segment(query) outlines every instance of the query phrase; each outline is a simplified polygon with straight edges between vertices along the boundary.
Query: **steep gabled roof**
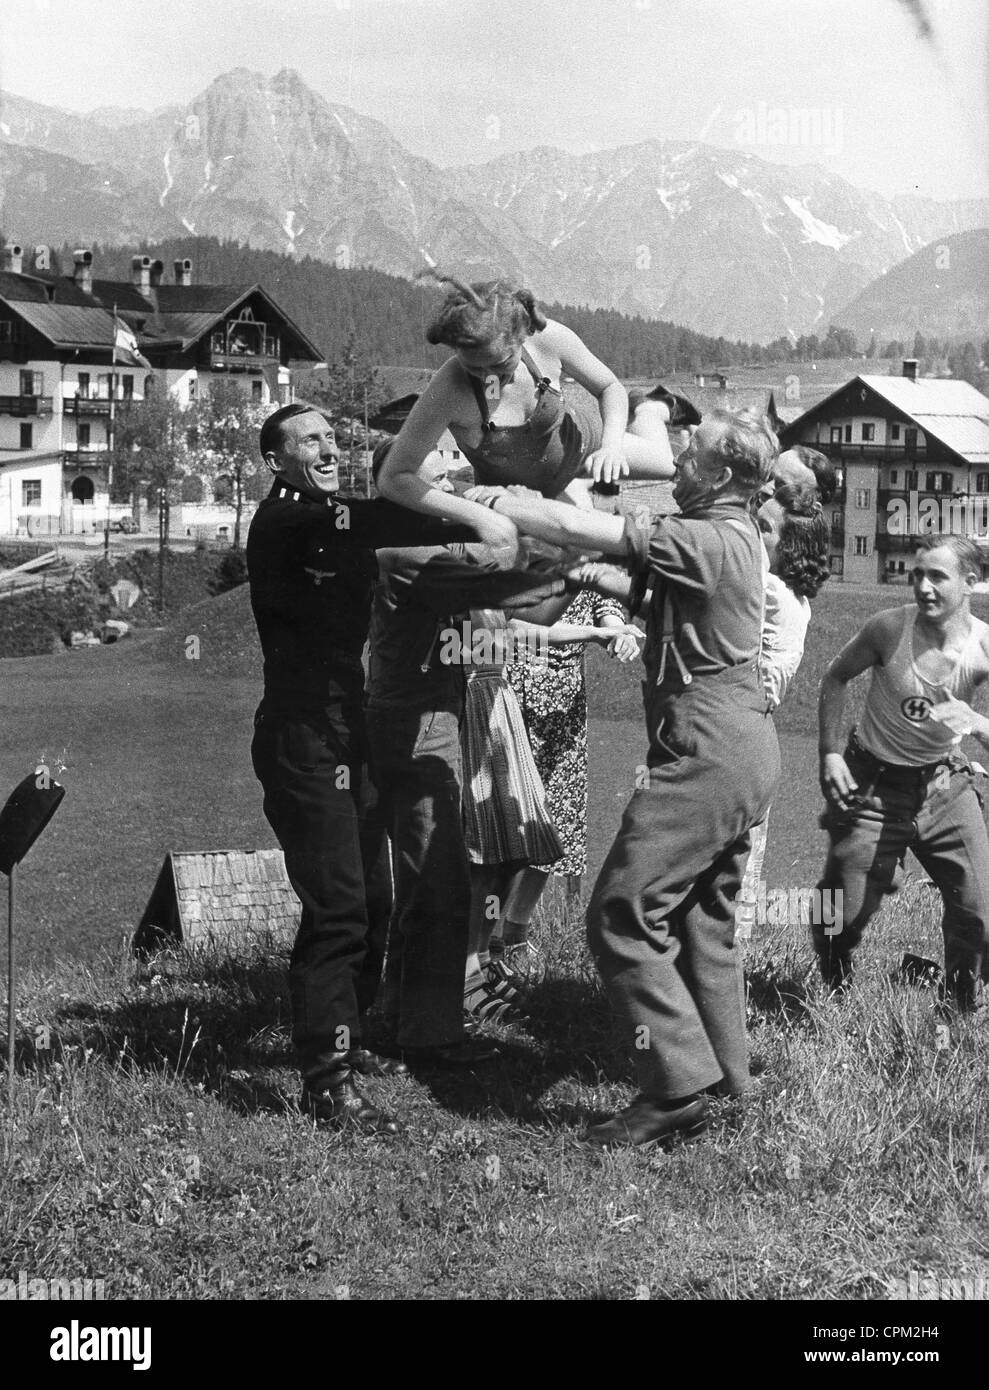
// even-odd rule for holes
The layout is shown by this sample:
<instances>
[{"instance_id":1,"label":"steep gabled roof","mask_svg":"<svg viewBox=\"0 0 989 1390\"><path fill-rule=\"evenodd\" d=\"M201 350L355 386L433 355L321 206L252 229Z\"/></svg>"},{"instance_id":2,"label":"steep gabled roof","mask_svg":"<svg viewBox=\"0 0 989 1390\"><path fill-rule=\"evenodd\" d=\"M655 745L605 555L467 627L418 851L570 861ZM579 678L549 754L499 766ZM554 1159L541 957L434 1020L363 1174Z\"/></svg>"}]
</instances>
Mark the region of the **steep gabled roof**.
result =
<instances>
[{"instance_id":1,"label":"steep gabled roof","mask_svg":"<svg viewBox=\"0 0 989 1390\"><path fill-rule=\"evenodd\" d=\"M249 286L201 286L161 285L157 291L157 312L147 321L138 340L153 348L157 339L179 339L184 351L252 296L259 296L284 325L295 349L289 356L316 361L322 360L322 353L261 286L255 283Z\"/></svg>"},{"instance_id":2,"label":"steep gabled roof","mask_svg":"<svg viewBox=\"0 0 989 1390\"><path fill-rule=\"evenodd\" d=\"M788 435L817 418L826 415L832 402L858 384L879 397L896 412L969 463L989 463L989 399L968 383L960 380L922 377L915 380L901 376L859 375L813 406L786 428Z\"/></svg>"},{"instance_id":3,"label":"steep gabled roof","mask_svg":"<svg viewBox=\"0 0 989 1390\"><path fill-rule=\"evenodd\" d=\"M83 347L110 349L113 344L113 316L97 305L79 307L72 305L18 301L10 304L15 313L58 348L72 348Z\"/></svg>"},{"instance_id":4,"label":"steep gabled roof","mask_svg":"<svg viewBox=\"0 0 989 1390\"><path fill-rule=\"evenodd\" d=\"M0 299L58 348L109 348L113 341L112 309L135 329L141 348L187 350L253 295L258 295L280 321L290 357L317 362L323 358L321 352L261 286L160 285L146 298L129 282L94 280L92 294L85 293L71 277L37 276L0 272Z\"/></svg>"}]
</instances>

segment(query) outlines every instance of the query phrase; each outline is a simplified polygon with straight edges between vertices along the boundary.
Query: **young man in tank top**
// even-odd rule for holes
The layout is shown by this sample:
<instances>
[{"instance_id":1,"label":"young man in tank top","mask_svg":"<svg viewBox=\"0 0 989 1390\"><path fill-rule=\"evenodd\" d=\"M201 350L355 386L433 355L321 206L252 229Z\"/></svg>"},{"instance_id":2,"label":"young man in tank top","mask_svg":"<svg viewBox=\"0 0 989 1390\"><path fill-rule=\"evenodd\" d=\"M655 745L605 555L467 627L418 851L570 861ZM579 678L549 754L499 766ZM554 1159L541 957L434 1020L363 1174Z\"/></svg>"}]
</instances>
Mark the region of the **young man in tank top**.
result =
<instances>
[{"instance_id":1,"label":"young man in tank top","mask_svg":"<svg viewBox=\"0 0 989 1390\"><path fill-rule=\"evenodd\" d=\"M989 968L989 841L971 766L958 745L969 734L989 748L989 720L971 709L972 693L989 675L989 627L970 613L970 597L981 570L976 543L955 535L923 537L919 543L912 574L915 602L873 616L831 664L822 683L820 701L820 783L829 806L823 819L831 844L820 890L834 892L835 920L812 923L813 938L825 983L838 990L849 982L853 951L884 894L893 892L907 849L911 849L939 889L944 903L945 998L962 1009L972 1009ZM873 672L862 721L840 753L847 685L867 670Z\"/></svg>"}]
</instances>

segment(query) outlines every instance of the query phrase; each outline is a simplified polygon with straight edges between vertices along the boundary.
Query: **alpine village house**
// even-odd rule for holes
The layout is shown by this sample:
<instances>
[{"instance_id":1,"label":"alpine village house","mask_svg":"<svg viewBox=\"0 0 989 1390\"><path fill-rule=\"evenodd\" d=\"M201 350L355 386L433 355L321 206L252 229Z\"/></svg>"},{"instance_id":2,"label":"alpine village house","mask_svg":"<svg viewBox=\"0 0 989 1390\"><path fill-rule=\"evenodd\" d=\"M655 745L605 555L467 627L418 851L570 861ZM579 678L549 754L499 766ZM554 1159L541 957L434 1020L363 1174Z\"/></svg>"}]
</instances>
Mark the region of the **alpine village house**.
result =
<instances>
[{"instance_id":1,"label":"alpine village house","mask_svg":"<svg viewBox=\"0 0 989 1390\"><path fill-rule=\"evenodd\" d=\"M142 398L149 384L171 391L183 406L195 401L217 377L234 377L258 406L278 406L294 399L291 364L318 364L322 354L260 286L194 285L190 259L174 262L174 283L163 283L163 263L144 255L133 256L131 282L96 280L91 250L76 250L71 276L25 268L22 247L8 242L0 259L0 535L34 536L100 532L107 518L107 448L112 390L115 404ZM186 534L228 534L229 513L198 479L189 479L188 501L179 520ZM111 519L129 513L128 506L109 508Z\"/></svg>"},{"instance_id":2,"label":"alpine village house","mask_svg":"<svg viewBox=\"0 0 989 1390\"><path fill-rule=\"evenodd\" d=\"M853 583L908 582L916 538L926 532L967 534L977 540L983 553L982 578L989 581L989 399L964 380L918 377L916 360L906 359L900 376L859 375L779 429L781 449L800 443L817 449L829 457L843 475L843 488L828 507L832 529L832 568L836 576Z\"/></svg>"}]
</instances>

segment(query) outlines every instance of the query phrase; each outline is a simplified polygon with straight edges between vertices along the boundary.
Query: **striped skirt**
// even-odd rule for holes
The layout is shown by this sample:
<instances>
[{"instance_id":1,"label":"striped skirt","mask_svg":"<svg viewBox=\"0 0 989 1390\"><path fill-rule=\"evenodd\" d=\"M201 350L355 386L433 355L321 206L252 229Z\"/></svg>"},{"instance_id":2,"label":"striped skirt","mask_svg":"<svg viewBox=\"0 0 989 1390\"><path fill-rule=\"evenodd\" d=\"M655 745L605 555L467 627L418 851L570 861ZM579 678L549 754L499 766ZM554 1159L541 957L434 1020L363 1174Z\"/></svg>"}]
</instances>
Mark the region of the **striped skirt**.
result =
<instances>
[{"instance_id":1,"label":"striped skirt","mask_svg":"<svg viewBox=\"0 0 989 1390\"><path fill-rule=\"evenodd\" d=\"M468 682L464 720L461 733L464 777L464 820L465 836L470 862L478 864L548 865L563 856L564 850L546 807L544 789L532 755L522 715L514 692L502 673L474 673Z\"/></svg>"}]
</instances>

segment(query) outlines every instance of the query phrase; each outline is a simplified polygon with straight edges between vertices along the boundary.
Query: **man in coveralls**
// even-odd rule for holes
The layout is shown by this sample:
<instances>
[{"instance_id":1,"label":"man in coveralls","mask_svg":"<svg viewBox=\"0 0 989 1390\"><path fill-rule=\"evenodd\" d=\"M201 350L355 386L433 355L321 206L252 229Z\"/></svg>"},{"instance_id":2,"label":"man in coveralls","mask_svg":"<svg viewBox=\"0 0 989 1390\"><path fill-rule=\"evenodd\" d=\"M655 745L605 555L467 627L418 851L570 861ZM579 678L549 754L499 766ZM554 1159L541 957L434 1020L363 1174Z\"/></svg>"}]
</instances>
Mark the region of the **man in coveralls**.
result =
<instances>
[{"instance_id":1,"label":"man in coveralls","mask_svg":"<svg viewBox=\"0 0 989 1390\"><path fill-rule=\"evenodd\" d=\"M366 1131L394 1135L399 1126L360 1092L354 1076L403 1074L407 1067L361 1048L361 1016L372 1003L379 979L391 899L382 818L374 812L374 793L367 771L361 655L368 632L377 547L477 540L512 551L518 540L513 524L478 507L462 504L469 528L413 513L384 500L338 499L337 450L331 427L319 411L298 403L276 411L262 426L258 448L276 480L252 521L246 546L251 598L264 658L264 695L256 716L252 754L255 772L264 790L264 811L284 851L288 876L303 906L290 966L293 1036L303 1077L303 1107L318 1123L349 1124Z\"/></svg>"},{"instance_id":2,"label":"man in coveralls","mask_svg":"<svg viewBox=\"0 0 989 1390\"><path fill-rule=\"evenodd\" d=\"M749 830L767 811L781 771L778 744L757 669L764 596L764 551L748 502L770 476L778 447L765 419L753 411L707 415L678 459L674 496L681 514L662 519L644 536L633 585L632 609L649 584L644 694L648 738L648 785L635 790L593 892L587 919L588 944L631 1045L640 1092L626 1109L587 1130L587 1141L602 1146L650 1144L680 1131L697 1134L707 1126L707 1091L742 1095L749 1085L744 1003L734 944L734 906L749 848Z\"/></svg>"},{"instance_id":3,"label":"man in coveralls","mask_svg":"<svg viewBox=\"0 0 989 1390\"><path fill-rule=\"evenodd\" d=\"M475 488L468 495L514 521L519 530L558 545L572 544L624 556L633 581L596 564L578 566L568 577L568 586L590 585L637 610L651 584L647 624L645 704L649 741L648 785L634 792L588 907L588 941L610 998L629 1035L641 1092L627 1109L587 1132L588 1141L603 1146L653 1143L679 1131L700 1132L707 1122L706 1090L742 1095L749 1085L742 982L734 946L734 906L750 846L748 830L766 815L780 775L779 749L758 670L767 559L758 529L748 509L754 493L771 479L778 444L763 416L747 411L706 416L677 460L673 495L681 514L656 521L586 512L516 489Z\"/></svg>"}]
</instances>

